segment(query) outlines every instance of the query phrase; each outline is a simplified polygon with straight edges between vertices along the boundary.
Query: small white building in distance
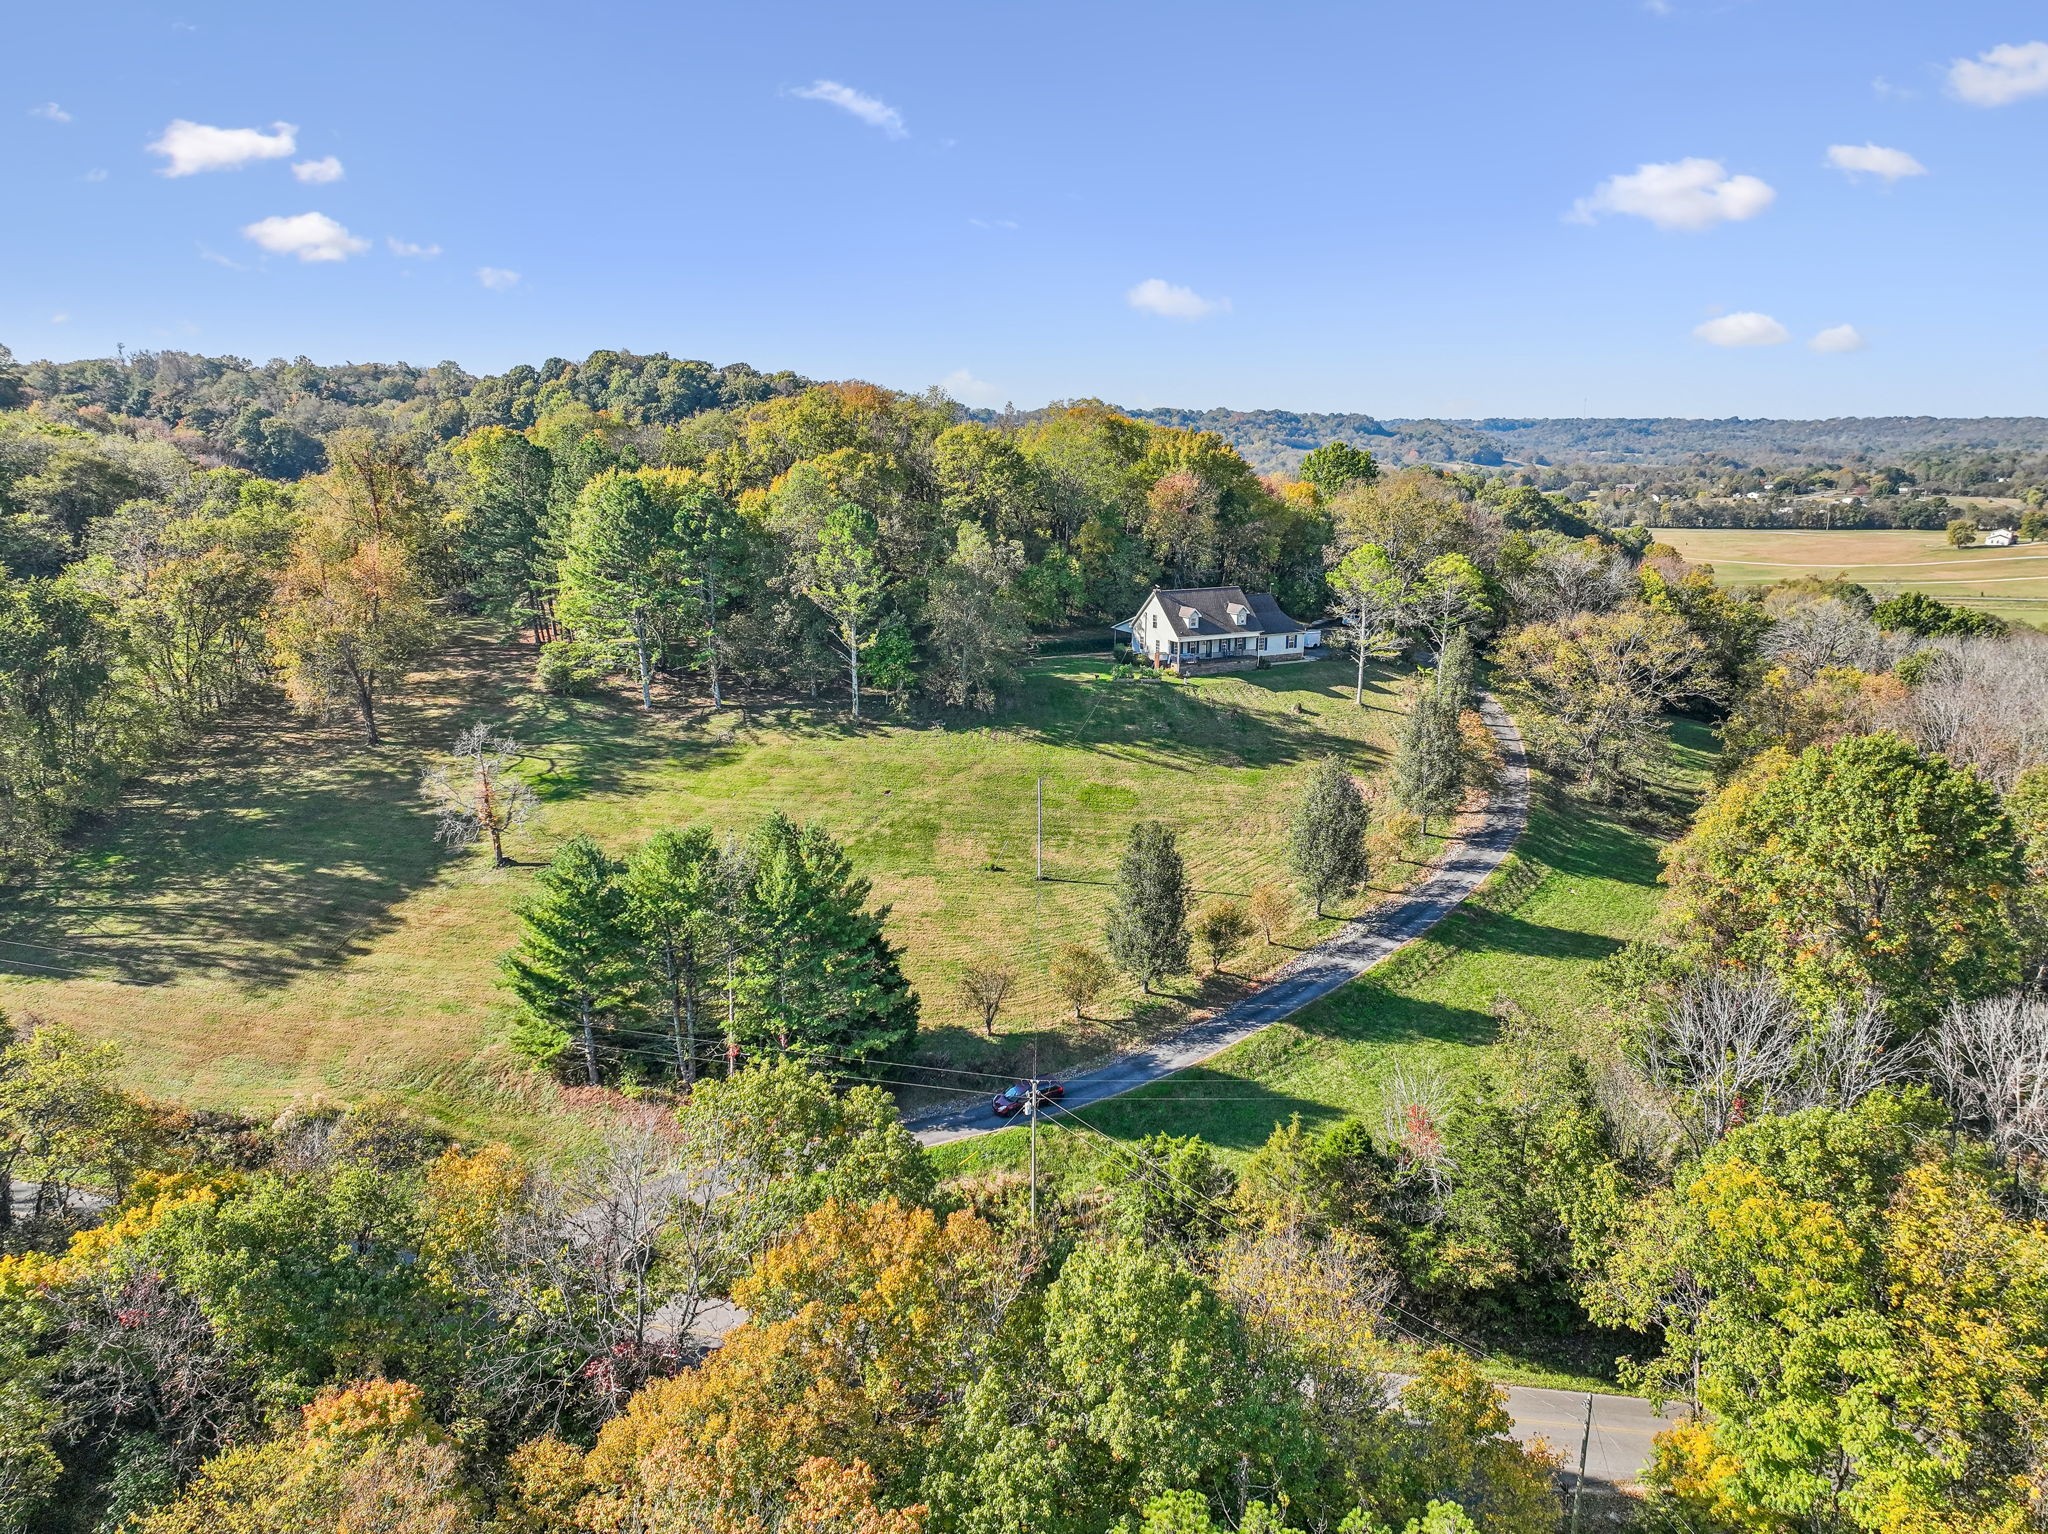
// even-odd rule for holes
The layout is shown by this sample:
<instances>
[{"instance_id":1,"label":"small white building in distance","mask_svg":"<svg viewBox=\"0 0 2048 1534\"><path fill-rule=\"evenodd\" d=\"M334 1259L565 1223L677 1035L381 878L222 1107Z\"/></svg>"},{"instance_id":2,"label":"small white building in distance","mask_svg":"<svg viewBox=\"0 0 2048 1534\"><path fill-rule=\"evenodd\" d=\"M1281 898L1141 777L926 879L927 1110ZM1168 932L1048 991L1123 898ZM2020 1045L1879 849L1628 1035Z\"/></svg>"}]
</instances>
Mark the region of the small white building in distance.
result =
<instances>
[{"instance_id":1,"label":"small white building in distance","mask_svg":"<svg viewBox=\"0 0 2048 1534\"><path fill-rule=\"evenodd\" d=\"M1988 531L1983 540L1985 547L2012 547L2019 541L2016 532L2011 529L2000 528Z\"/></svg>"},{"instance_id":2,"label":"small white building in distance","mask_svg":"<svg viewBox=\"0 0 2048 1534\"><path fill-rule=\"evenodd\" d=\"M1117 633L1128 634L1133 656L1150 660L1155 667L1170 667L1179 675L1254 668L1261 665L1321 658L1321 631L1287 615L1269 594L1247 592L1236 586L1151 591L1132 620L1114 626Z\"/></svg>"}]
</instances>

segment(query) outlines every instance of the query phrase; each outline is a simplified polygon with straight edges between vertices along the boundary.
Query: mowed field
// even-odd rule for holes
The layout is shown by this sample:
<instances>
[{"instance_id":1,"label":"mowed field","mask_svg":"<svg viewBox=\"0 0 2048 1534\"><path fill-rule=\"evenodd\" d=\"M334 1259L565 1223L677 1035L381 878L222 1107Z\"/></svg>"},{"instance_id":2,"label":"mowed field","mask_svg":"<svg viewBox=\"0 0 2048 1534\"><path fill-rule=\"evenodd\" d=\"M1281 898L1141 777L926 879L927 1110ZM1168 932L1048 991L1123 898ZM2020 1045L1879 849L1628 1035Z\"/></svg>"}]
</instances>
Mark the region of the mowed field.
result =
<instances>
[{"instance_id":1,"label":"mowed field","mask_svg":"<svg viewBox=\"0 0 2048 1534\"><path fill-rule=\"evenodd\" d=\"M194 1104L268 1112L297 1099L399 1089L455 1124L504 1134L532 1113L535 1087L499 1044L508 1008L496 978L536 868L565 837L584 831L621 853L658 827L700 824L741 833L771 809L826 825L871 880L926 1009L920 1060L1009 1070L1037 1044L1048 1067L1105 1052L1234 993L1294 950L1260 944L1217 980L1189 976L1165 999L1107 998L1079 1030L1062 1018L1046 977L1048 956L1065 940L1098 941L1112 871L1130 824L1148 816L1176 825L1198 896L1237 895L1283 874L1286 828L1302 766L1335 751L1366 777L1383 771L1399 715L1395 677L1371 677L1364 709L1352 705L1348 668L1332 661L1184 682L1113 680L1101 660L1058 657L1033 664L1018 705L991 720L853 725L835 703L707 710L674 705L647 717L623 698L553 700L530 689L531 652L476 636L454 647L389 709L389 744L367 749L345 724L309 725L280 709L254 710L174 770L135 787L114 819L80 837L74 857L39 888L0 903L0 1009L63 1021L124 1045L135 1086ZM438 848L419 776L456 728L489 718L524 744L542 812L507 844L520 866L493 870L484 855ZM961 965L980 958L1013 963L1021 983L992 1041L952 996ZM1034 878L1038 781L1043 778L1047 879ZM1396 864L1377 882L1397 886L1414 872ZM1318 929L1305 917L1287 941L1308 942Z\"/></svg>"},{"instance_id":2,"label":"mowed field","mask_svg":"<svg viewBox=\"0 0 2048 1534\"><path fill-rule=\"evenodd\" d=\"M1940 532L1897 530L1783 531L1736 529L1658 529L1657 539L1674 547L1689 561L1714 565L1718 580L1727 585L1753 585L1802 576L1844 577L1883 591L1919 590L1943 600L1983 608L2009 620L2048 628L2048 542L2025 543L2009 548L1953 549Z\"/></svg>"}]
</instances>

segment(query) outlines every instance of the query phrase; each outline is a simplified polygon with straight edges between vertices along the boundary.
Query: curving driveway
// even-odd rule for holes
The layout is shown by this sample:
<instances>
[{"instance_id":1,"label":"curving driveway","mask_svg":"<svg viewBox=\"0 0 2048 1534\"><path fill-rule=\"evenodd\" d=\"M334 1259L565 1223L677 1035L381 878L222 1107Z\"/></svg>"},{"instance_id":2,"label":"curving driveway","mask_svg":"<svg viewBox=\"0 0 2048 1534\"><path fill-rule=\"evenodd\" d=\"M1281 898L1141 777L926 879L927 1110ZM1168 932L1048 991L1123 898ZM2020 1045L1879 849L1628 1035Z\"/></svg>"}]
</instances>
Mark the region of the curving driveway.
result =
<instances>
[{"instance_id":1,"label":"curving driveway","mask_svg":"<svg viewBox=\"0 0 2048 1534\"><path fill-rule=\"evenodd\" d=\"M1416 886L1393 902L1349 922L1325 940L1287 963L1254 992L1215 1014L1153 1044L1065 1078L1064 1107L1086 1107L1159 1080L1201 1062L1324 997L1429 931L1468 897L1506 858L1526 825L1530 781L1521 736L1511 717L1491 694L1479 694L1478 709L1501 749L1504 766L1497 790L1472 831ZM1004 1128L984 1100L970 1100L965 1107L951 1106L915 1115L905 1122L920 1141L930 1146Z\"/></svg>"}]
</instances>

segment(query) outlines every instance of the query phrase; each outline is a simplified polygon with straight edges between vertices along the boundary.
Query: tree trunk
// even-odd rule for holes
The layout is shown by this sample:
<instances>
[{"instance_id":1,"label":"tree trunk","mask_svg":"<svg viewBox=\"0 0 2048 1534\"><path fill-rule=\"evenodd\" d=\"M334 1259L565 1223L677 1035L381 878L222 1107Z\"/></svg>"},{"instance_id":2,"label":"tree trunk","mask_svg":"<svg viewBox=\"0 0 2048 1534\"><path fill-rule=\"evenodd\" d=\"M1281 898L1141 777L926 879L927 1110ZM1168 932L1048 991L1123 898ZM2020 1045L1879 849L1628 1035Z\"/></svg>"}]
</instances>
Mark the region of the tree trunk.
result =
<instances>
[{"instance_id":1,"label":"tree trunk","mask_svg":"<svg viewBox=\"0 0 2048 1534\"><path fill-rule=\"evenodd\" d=\"M579 1009L583 1051L585 1059L588 1086L597 1087L599 1082L594 1044L594 1034L589 996L585 994L579 1000Z\"/></svg>"},{"instance_id":2,"label":"tree trunk","mask_svg":"<svg viewBox=\"0 0 2048 1534\"><path fill-rule=\"evenodd\" d=\"M720 679L716 595L715 578L707 566L705 581L709 634L709 678L713 708L722 706Z\"/></svg>"},{"instance_id":3,"label":"tree trunk","mask_svg":"<svg viewBox=\"0 0 2048 1534\"><path fill-rule=\"evenodd\" d=\"M509 862L502 850L502 829L495 821L487 822L487 828L492 842L494 857L494 866L502 868Z\"/></svg>"},{"instance_id":4,"label":"tree trunk","mask_svg":"<svg viewBox=\"0 0 2048 1534\"><path fill-rule=\"evenodd\" d=\"M1356 625L1355 636L1357 677L1354 701L1356 707L1363 707L1363 673L1365 664L1364 637L1364 625L1362 620Z\"/></svg>"},{"instance_id":5,"label":"tree trunk","mask_svg":"<svg viewBox=\"0 0 2048 1534\"><path fill-rule=\"evenodd\" d=\"M688 1055L685 1049L678 962L674 943L664 941L661 946L664 977L667 988L672 1040L675 1049L678 1077L686 1079L689 1066Z\"/></svg>"},{"instance_id":6,"label":"tree trunk","mask_svg":"<svg viewBox=\"0 0 2048 1534\"><path fill-rule=\"evenodd\" d=\"M13 1214L13 1180L11 1162L0 1164L0 1230L11 1229L14 1223Z\"/></svg>"},{"instance_id":7,"label":"tree trunk","mask_svg":"<svg viewBox=\"0 0 2048 1534\"><path fill-rule=\"evenodd\" d=\"M643 702L643 710L651 711L651 695L650 672L645 635L645 622L644 615L636 611L632 623L636 652L639 681Z\"/></svg>"},{"instance_id":8,"label":"tree trunk","mask_svg":"<svg viewBox=\"0 0 2048 1534\"><path fill-rule=\"evenodd\" d=\"M852 717L857 721L861 718L860 708L859 649L858 630L849 624L846 631L848 643L852 710Z\"/></svg>"}]
</instances>

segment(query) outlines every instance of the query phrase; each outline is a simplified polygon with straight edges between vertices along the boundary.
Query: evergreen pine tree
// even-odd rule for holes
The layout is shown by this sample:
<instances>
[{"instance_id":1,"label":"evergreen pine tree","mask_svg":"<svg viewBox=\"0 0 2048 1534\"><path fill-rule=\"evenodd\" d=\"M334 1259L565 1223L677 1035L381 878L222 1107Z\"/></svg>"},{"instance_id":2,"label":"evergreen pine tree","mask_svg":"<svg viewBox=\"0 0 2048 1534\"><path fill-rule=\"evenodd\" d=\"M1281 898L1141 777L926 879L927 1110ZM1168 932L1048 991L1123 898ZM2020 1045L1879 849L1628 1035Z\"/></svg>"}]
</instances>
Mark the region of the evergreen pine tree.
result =
<instances>
[{"instance_id":1,"label":"evergreen pine tree","mask_svg":"<svg viewBox=\"0 0 2048 1534\"><path fill-rule=\"evenodd\" d=\"M664 829L629 858L624 877L629 917L657 986L669 1029L678 1079L686 1083L695 1080L699 1021L715 975L722 979L730 892L716 843L708 831L698 828L683 832Z\"/></svg>"},{"instance_id":2,"label":"evergreen pine tree","mask_svg":"<svg viewBox=\"0 0 2048 1534\"><path fill-rule=\"evenodd\" d=\"M567 841L537 878L538 892L520 911L525 930L519 943L503 961L508 983L523 1007L512 1033L513 1047L543 1063L554 1064L573 1047L581 1054L587 1083L598 1084L598 1035L629 1022L640 1009L643 975L618 864L585 835Z\"/></svg>"},{"instance_id":3,"label":"evergreen pine tree","mask_svg":"<svg viewBox=\"0 0 2048 1534\"><path fill-rule=\"evenodd\" d=\"M1364 840L1370 815L1355 781L1339 759L1330 755L1314 766L1294 818L1290 849L1292 865L1306 895L1314 902L1317 917L1322 917L1327 900L1350 893L1365 882L1369 871Z\"/></svg>"},{"instance_id":4,"label":"evergreen pine tree","mask_svg":"<svg viewBox=\"0 0 2048 1534\"><path fill-rule=\"evenodd\" d=\"M855 874L845 851L820 827L796 824L777 813L763 823L751 846L752 874L739 915L747 930L737 970L743 1030L788 1052L828 1054L844 1060L886 1054L907 1048L917 1028L918 1002L900 970L900 953L883 934L887 908L865 910L871 883Z\"/></svg>"},{"instance_id":5,"label":"evergreen pine tree","mask_svg":"<svg viewBox=\"0 0 2048 1534\"><path fill-rule=\"evenodd\" d=\"M1141 821L1132 827L1116 879L1115 898L1106 927L1106 942L1112 960L1150 994L1155 981L1187 971L1190 960L1190 939L1186 924L1190 888L1172 829L1158 821Z\"/></svg>"},{"instance_id":6,"label":"evergreen pine tree","mask_svg":"<svg viewBox=\"0 0 2048 1534\"><path fill-rule=\"evenodd\" d=\"M1459 727L1460 703L1431 684L1418 692L1398 738L1393 771L1393 796L1397 804L1421 817L1426 835L1430 816L1452 814L1462 798L1464 761Z\"/></svg>"}]
</instances>

